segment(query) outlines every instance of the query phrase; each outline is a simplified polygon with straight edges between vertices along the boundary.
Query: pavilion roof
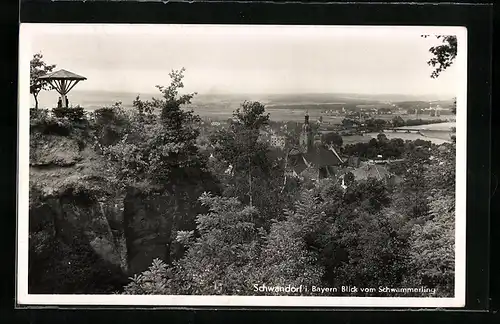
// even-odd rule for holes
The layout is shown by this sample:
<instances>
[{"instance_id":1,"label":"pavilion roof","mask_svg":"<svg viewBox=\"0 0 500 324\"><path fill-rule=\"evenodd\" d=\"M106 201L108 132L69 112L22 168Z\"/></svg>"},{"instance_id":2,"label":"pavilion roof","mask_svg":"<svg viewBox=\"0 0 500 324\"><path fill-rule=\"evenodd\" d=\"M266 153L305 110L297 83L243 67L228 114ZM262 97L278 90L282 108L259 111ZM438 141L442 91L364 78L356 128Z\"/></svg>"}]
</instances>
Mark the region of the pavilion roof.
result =
<instances>
[{"instance_id":1,"label":"pavilion roof","mask_svg":"<svg viewBox=\"0 0 500 324\"><path fill-rule=\"evenodd\" d=\"M57 71L56 71L40 77L41 79L52 80L86 80L87 78L76 74L72 72L62 69Z\"/></svg>"}]
</instances>

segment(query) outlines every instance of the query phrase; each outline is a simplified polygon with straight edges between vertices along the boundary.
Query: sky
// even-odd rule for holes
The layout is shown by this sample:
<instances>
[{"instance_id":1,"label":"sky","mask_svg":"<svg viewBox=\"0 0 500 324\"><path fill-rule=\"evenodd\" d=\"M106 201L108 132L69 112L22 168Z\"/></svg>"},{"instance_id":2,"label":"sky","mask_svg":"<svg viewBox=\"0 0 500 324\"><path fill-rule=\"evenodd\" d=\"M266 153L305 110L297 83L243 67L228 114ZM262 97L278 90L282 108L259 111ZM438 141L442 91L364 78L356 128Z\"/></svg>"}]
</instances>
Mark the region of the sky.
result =
<instances>
[{"instance_id":1,"label":"sky","mask_svg":"<svg viewBox=\"0 0 500 324\"><path fill-rule=\"evenodd\" d=\"M89 25L23 24L21 28L21 40L27 49L23 59L28 61L36 53L42 53L46 62L84 76L89 79L78 84L74 89L146 93L154 93L156 84L169 85L169 71L185 67L185 90L208 94L215 93L243 94L248 93L342 93L433 95L455 96L460 82L461 72L455 63L437 79L430 79L431 68L426 63L432 56L428 48L439 43L434 37L422 38L423 33L440 34L440 29L377 27L274 26L142 25Z\"/></svg>"}]
</instances>

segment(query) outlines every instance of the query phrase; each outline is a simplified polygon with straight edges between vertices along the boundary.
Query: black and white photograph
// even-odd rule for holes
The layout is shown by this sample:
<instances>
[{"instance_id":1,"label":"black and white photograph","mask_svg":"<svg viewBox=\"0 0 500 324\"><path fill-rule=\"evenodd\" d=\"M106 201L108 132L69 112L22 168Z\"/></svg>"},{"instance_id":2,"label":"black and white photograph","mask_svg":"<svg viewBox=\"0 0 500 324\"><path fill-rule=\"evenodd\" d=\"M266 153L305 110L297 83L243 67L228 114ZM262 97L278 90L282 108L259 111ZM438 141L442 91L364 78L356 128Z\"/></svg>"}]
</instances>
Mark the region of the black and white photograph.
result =
<instances>
[{"instance_id":1,"label":"black and white photograph","mask_svg":"<svg viewBox=\"0 0 500 324\"><path fill-rule=\"evenodd\" d=\"M464 307L465 303L467 29L463 27L397 26L55 24L23 23L20 28L19 53L19 89L17 303L23 305L261 306L284 307Z\"/></svg>"}]
</instances>

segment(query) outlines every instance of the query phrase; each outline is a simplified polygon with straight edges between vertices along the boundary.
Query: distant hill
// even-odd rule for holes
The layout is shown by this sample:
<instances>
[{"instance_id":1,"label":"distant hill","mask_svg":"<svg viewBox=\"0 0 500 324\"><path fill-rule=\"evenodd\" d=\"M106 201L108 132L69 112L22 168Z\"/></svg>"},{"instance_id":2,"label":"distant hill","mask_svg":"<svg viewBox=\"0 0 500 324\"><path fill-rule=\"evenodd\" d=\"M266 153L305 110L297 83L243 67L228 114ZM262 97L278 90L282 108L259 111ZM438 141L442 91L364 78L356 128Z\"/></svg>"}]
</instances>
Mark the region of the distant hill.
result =
<instances>
[{"instance_id":1,"label":"distant hill","mask_svg":"<svg viewBox=\"0 0 500 324\"><path fill-rule=\"evenodd\" d=\"M231 111L239 107L242 102L246 100L255 100L260 101L270 108L281 109L310 109L314 110L319 109L323 110L340 108L343 106L352 108L358 105L374 105L385 104L389 102L396 103L405 107L417 104L428 107L430 101L439 99L433 99L429 97L421 98L417 96L407 95L375 95L353 94L319 93L289 94L204 94L202 93L195 96L192 102L192 106L195 110L202 109L215 109L223 111ZM124 107L131 107L134 100L138 95L145 100L162 96L159 92L140 93L108 91L88 91L75 89L69 93L69 100L71 104L78 105L90 110L111 105L120 100ZM48 92L44 91L39 95L40 107L53 107L57 102L58 94L53 91ZM441 107L448 103L452 102L451 98L442 102Z\"/></svg>"},{"instance_id":2,"label":"distant hill","mask_svg":"<svg viewBox=\"0 0 500 324\"><path fill-rule=\"evenodd\" d=\"M394 104L398 107L405 109L421 109L428 108L431 104L433 107L437 105L441 106L441 108L451 108L453 105L453 100L438 100L436 101L408 101L394 102Z\"/></svg>"}]
</instances>

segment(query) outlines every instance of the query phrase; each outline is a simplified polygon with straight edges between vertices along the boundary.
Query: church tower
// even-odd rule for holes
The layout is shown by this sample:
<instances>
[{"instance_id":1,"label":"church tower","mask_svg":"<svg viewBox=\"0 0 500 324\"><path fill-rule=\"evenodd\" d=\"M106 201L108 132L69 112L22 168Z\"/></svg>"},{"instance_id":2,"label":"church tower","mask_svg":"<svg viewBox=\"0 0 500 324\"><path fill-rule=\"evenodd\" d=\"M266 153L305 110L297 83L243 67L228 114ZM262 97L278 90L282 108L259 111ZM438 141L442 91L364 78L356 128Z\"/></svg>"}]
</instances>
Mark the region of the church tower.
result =
<instances>
[{"instance_id":1,"label":"church tower","mask_svg":"<svg viewBox=\"0 0 500 324\"><path fill-rule=\"evenodd\" d=\"M303 150L307 152L310 152L313 147L314 136L313 135L312 129L309 123L309 116L307 112L306 113L304 117L304 124L303 124L301 133L300 138L300 145Z\"/></svg>"}]
</instances>

